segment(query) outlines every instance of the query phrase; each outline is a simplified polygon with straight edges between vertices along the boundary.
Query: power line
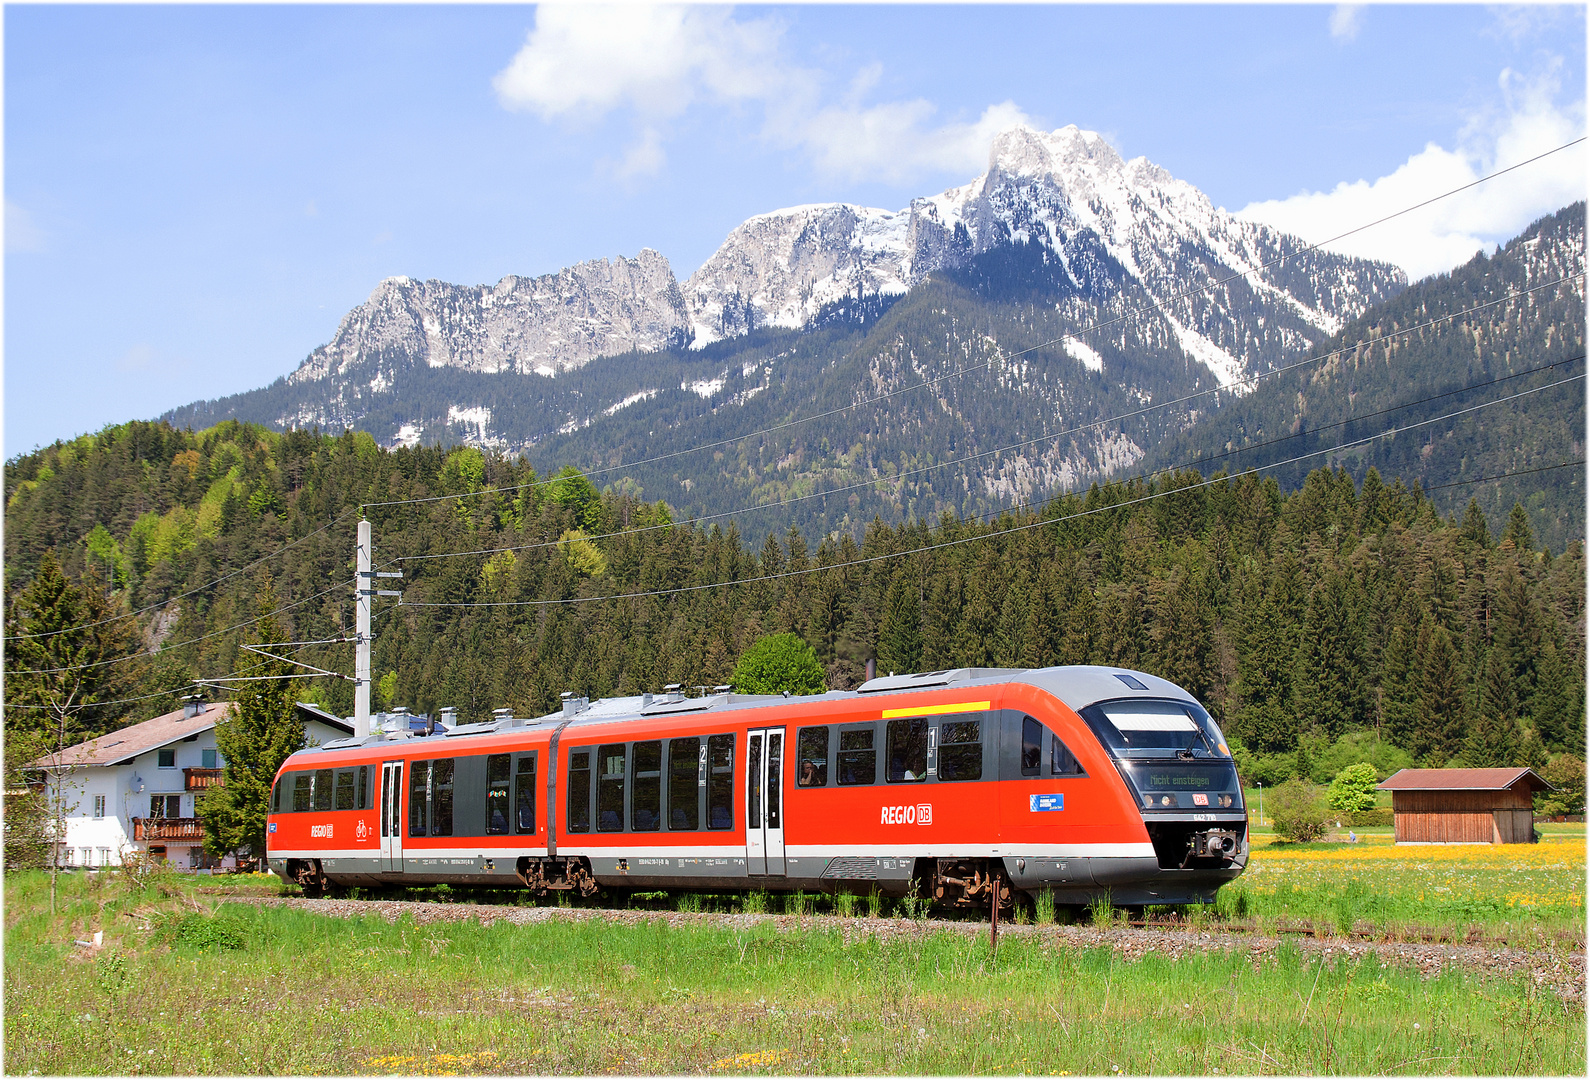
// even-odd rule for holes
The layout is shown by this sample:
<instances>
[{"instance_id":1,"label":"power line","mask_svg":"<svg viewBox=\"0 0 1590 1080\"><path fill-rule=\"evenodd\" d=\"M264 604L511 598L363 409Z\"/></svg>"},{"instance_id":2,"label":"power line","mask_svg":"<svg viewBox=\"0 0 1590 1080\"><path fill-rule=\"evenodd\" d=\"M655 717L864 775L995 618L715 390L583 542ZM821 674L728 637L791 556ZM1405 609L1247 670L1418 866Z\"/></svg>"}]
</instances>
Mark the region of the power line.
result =
<instances>
[{"instance_id":1,"label":"power line","mask_svg":"<svg viewBox=\"0 0 1590 1080\"><path fill-rule=\"evenodd\" d=\"M251 625L264 619L288 611L352 584L353 579L347 579L319 592L231 626L181 642L162 644L161 650L168 648L174 649L211 639ZM62 673L70 671L88 670L125 662L153 654L143 653L135 653L84 665L74 665L52 669L19 670L7 672L10 675L37 675Z\"/></svg>"},{"instance_id":2,"label":"power line","mask_svg":"<svg viewBox=\"0 0 1590 1080\"><path fill-rule=\"evenodd\" d=\"M399 606L437 608L482 608L551 606L674 595L771 581L920 554L1072 520L1107 510L1116 510L1228 481L1230 477L1218 476L1183 487L1055 518L1042 518L1028 524L905 550L808 568L722 582L640 592L610 594L602 596L520 601L434 602L401 602ZM1533 388L1477 405L1340 444L1255 468L1255 472L1278 468L1472 413L1484 408L1520 398L1584 378L1581 373L1542 387Z\"/></svg>"},{"instance_id":3,"label":"power line","mask_svg":"<svg viewBox=\"0 0 1590 1080\"><path fill-rule=\"evenodd\" d=\"M1226 389L1222 387L1199 392L983 452L902 472L888 478L876 478L802 495L689 519L695 523L714 521L754 511L772 509L898 481L933 471L964 464L1086 431L1110 426ZM1432 327L1584 276L1577 273L1479 304L1371 339L1364 339L1320 355L1239 380L1256 383L1262 379L1291 372L1346 354L1363 347L1419 332ZM546 541L456 552L399 556L382 565L447 558L535 550L558 545L561 541ZM672 522L591 535L586 539L599 540L619 536L632 536L674 526ZM1207 461L1308 434L1304 433L1247 447L1211 458L1201 458L1196 461ZM1559 361L1505 378L1513 378L1554 367L1566 361ZM1403 408L1448 395L1442 394L1396 407ZM1463 389L1474 389L1499 381L1493 380Z\"/></svg>"},{"instance_id":4,"label":"power line","mask_svg":"<svg viewBox=\"0 0 1590 1080\"><path fill-rule=\"evenodd\" d=\"M1582 459L1577 461L1565 462L1555 465L1519 470L1513 470L1488 476L1453 482L1424 488L1425 492L1481 483L1514 476L1526 475L1585 465L1586 461Z\"/></svg>"},{"instance_id":5,"label":"power line","mask_svg":"<svg viewBox=\"0 0 1590 1080\"><path fill-rule=\"evenodd\" d=\"M1081 341L1083 336L1149 312L1161 310L1164 304L1216 289L1234 280L1252 275L1320 249L1327 245L1429 205L1583 142L1586 137L1582 137L1421 202L1314 244L1197 287L1191 287L1170 295L1163 301L1153 300L1105 321L1098 322L1019 351L995 356L985 363L970 365L904 388L840 407L740 435L627 463L591 470L585 476L595 476L626 469L632 469L756 438L868 406L978 370L986 369L1001 361L1009 361L1069 340ZM524 484L458 494L363 503L360 508L411 505L467 498L490 491L498 494L529 489L557 482L555 477Z\"/></svg>"},{"instance_id":6,"label":"power line","mask_svg":"<svg viewBox=\"0 0 1590 1080\"><path fill-rule=\"evenodd\" d=\"M286 552L297 545L333 527L355 511L350 508L323 526L292 541L282 547L243 566L205 584L139 609L92 622L58 630L36 633L23 633L11 635L5 640L11 641L45 638L95 627L144 614L216 586Z\"/></svg>"}]
</instances>

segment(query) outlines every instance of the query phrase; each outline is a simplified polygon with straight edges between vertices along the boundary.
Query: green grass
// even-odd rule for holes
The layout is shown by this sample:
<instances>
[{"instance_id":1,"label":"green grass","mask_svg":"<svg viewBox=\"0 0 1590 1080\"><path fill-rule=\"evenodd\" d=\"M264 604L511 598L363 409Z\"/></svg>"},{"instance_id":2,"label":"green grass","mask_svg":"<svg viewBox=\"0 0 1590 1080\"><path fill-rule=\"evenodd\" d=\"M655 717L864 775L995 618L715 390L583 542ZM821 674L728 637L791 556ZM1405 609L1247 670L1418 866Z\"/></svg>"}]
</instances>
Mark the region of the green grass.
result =
<instances>
[{"instance_id":1,"label":"green grass","mask_svg":"<svg viewBox=\"0 0 1590 1080\"><path fill-rule=\"evenodd\" d=\"M1370 959L1314 961L1289 946L1263 957L1241 951L1124 961L1110 949L1074 949L1032 934L1006 936L991 956L985 936L945 930L880 939L846 934L842 920L783 931L768 921L741 932L715 926L671 928L661 919L609 916L517 926L330 918L290 909L234 903L195 907L178 885L127 895L113 879L66 881L61 915L51 921L38 875L6 875L5 1048L8 1073L104 1074L255 1073L1056 1073L1584 1072L1585 1016L1528 982L1453 972L1432 979ZM92 959L70 942L104 928L108 947Z\"/></svg>"}]
</instances>

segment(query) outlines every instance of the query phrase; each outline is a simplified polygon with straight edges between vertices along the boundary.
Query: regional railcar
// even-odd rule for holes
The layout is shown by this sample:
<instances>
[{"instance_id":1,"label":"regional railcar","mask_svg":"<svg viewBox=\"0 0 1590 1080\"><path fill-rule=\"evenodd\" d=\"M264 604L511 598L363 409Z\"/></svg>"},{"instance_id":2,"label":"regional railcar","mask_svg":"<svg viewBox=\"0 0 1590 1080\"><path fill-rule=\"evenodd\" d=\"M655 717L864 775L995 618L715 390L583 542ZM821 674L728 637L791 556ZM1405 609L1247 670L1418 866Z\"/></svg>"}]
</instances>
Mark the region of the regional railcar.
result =
<instances>
[{"instance_id":1,"label":"regional railcar","mask_svg":"<svg viewBox=\"0 0 1590 1080\"><path fill-rule=\"evenodd\" d=\"M338 741L293 753L275 779L268 820L268 858L273 871L315 895L331 886L442 883L579 891L669 888L913 892L945 904L980 904L1048 888L1059 903L1084 904L1102 896L1122 904L1210 902L1219 886L1241 874L1248 856L1247 818L1235 765L1220 729L1190 693L1151 674L1108 667L1080 666L1028 670L962 669L872 679L857 690L809 697L674 694L564 703L563 711L534 719L503 718L425 735L400 731Z\"/></svg>"}]
</instances>

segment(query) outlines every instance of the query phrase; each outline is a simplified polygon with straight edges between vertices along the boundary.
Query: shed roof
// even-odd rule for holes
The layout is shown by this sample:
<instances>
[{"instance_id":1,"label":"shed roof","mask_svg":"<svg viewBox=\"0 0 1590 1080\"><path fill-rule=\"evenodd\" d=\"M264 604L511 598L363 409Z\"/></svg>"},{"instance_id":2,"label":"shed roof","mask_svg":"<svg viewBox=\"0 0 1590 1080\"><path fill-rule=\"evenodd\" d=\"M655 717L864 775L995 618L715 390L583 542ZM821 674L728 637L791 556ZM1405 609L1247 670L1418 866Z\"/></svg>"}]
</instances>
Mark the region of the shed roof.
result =
<instances>
[{"instance_id":1,"label":"shed roof","mask_svg":"<svg viewBox=\"0 0 1590 1080\"><path fill-rule=\"evenodd\" d=\"M1513 788L1521 781L1527 782L1531 791L1547 791L1556 789L1531 769L1525 768L1450 768L1446 769L1403 769L1378 785L1378 789L1394 791L1455 791L1472 790L1495 791Z\"/></svg>"},{"instance_id":2,"label":"shed roof","mask_svg":"<svg viewBox=\"0 0 1590 1080\"><path fill-rule=\"evenodd\" d=\"M33 763L35 768L98 766L116 765L148 751L176 743L211 729L236 706L232 701L206 705L205 711L190 717L181 709L112 732L65 749L59 756L47 755ZM314 719L351 733L352 725L312 705L297 702L297 709L308 719Z\"/></svg>"}]
</instances>

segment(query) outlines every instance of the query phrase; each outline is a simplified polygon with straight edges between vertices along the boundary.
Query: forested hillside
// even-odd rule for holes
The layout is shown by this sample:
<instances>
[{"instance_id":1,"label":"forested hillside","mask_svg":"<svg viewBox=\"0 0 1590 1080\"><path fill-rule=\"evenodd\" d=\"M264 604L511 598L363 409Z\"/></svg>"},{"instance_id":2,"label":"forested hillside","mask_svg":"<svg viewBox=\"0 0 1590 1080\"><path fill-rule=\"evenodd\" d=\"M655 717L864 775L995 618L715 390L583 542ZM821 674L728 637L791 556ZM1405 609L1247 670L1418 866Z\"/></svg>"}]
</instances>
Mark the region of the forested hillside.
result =
<instances>
[{"instance_id":1,"label":"forested hillside","mask_svg":"<svg viewBox=\"0 0 1590 1080\"><path fill-rule=\"evenodd\" d=\"M1323 463L1343 466L1361 481L1369 467L1423 487L1443 515L1460 513L1472 497L1494 521L1520 500L1528 511L1538 539L1555 551L1585 536L1585 289L1585 205L1582 201L1537 222L1493 256L1480 255L1452 272L1421 281L1348 325L1313 354L1336 354L1327 361L1268 379L1251 395L1228 404L1157 447L1145 464L1158 469L1188 463L1231 471L1275 465L1393 428L1410 428L1403 434L1276 468L1273 473L1287 489ZM1466 415L1454 415L1476 405L1528 391L1537 391Z\"/></svg>"},{"instance_id":2,"label":"forested hillside","mask_svg":"<svg viewBox=\"0 0 1590 1080\"><path fill-rule=\"evenodd\" d=\"M1370 469L1360 488L1344 471L1314 471L1293 494L1255 474L1204 482L1193 472L1102 486L1046 504L1038 514L867 528L864 538L788 535L750 551L736 529L674 521L668 506L597 487L576 471L542 479L527 465L465 448L382 450L364 433L329 437L228 423L196 434L134 422L16 459L6 471L7 730L38 724L36 705L67 675L54 668L86 672L81 691L107 703L81 713L86 730L105 729L170 708L190 678L232 672L263 597L292 642L341 637L352 631L352 541L360 503L373 523L378 565L404 571L402 607L383 599L376 621L377 702L427 711L451 704L470 720L502 705L533 714L551 710L562 690L594 696L727 681L737 656L762 635L792 629L817 649L834 687L854 686L869 656L884 670L1102 662L1141 668L1177 681L1201 697L1241 744L1250 775L1277 778L1362 756L1381 762L1540 763L1551 751L1583 752L1584 631L1583 545L1543 553L1522 508L1491 522L1474 504L1459 524L1447 523L1423 495ZM340 712L352 711L350 682L305 679L303 693ZM351 672L351 645L303 646L299 660ZM140 615L81 630L72 627L134 610Z\"/></svg>"}]
</instances>

